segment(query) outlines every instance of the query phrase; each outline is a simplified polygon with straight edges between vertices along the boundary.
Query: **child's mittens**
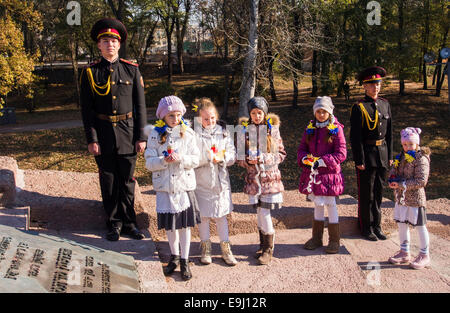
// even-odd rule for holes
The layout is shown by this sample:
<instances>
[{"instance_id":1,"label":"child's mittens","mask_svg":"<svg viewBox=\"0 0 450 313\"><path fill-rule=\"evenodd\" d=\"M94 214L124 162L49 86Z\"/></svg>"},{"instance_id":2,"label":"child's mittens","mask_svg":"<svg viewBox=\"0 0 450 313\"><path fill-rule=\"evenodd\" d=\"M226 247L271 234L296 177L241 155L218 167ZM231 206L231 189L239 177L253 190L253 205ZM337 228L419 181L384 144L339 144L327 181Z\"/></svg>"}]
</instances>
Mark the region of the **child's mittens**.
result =
<instances>
[{"instance_id":1,"label":"child's mittens","mask_svg":"<svg viewBox=\"0 0 450 313\"><path fill-rule=\"evenodd\" d=\"M322 160L324 159L319 158L319 159L315 161L312 167L314 170L318 168L319 167L327 167L324 161Z\"/></svg>"},{"instance_id":2,"label":"child's mittens","mask_svg":"<svg viewBox=\"0 0 450 313\"><path fill-rule=\"evenodd\" d=\"M206 152L206 154L208 161L212 161L214 159L214 155L215 153L210 149L209 148Z\"/></svg>"}]
</instances>

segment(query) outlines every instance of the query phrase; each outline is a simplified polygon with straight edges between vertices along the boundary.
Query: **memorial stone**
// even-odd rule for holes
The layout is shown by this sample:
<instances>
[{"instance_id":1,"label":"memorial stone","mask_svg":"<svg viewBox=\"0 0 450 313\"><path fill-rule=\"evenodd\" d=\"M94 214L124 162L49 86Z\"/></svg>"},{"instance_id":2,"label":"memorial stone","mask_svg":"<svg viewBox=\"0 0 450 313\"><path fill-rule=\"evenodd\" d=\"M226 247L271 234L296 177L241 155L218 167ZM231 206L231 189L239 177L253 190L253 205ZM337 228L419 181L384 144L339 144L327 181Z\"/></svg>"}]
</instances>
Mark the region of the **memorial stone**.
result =
<instances>
[{"instance_id":1,"label":"memorial stone","mask_svg":"<svg viewBox=\"0 0 450 313\"><path fill-rule=\"evenodd\" d=\"M19 230L8 226L0 225L0 292L27 293L45 292L58 293L114 293L139 292L139 278L133 258L116 252L105 250L92 246L81 244L61 238L40 233Z\"/></svg>"}]
</instances>

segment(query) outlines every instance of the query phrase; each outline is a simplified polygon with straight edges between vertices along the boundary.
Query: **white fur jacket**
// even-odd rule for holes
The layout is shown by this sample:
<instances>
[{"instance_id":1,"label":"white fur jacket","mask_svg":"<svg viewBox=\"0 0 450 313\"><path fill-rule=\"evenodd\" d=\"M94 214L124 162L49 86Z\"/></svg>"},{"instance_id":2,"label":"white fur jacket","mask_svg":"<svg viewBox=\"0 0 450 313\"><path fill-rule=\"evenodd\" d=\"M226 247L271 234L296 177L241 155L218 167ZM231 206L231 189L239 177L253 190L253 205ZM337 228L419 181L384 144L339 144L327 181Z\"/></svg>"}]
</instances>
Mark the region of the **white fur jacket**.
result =
<instances>
[{"instance_id":1,"label":"white fur jacket","mask_svg":"<svg viewBox=\"0 0 450 313\"><path fill-rule=\"evenodd\" d=\"M154 125L147 125L144 130L148 136L147 147L144 155L146 163L146 168L152 172L152 179L153 187L155 191L171 193L178 193L184 191L192 191L196 189L196 180L194 170L199 164L200 153L196 141L196 137L194 131L189 127L185 127L177 126L172 129L167 128L168 133L165 143L160 143L160 135L155 129ZM166 163L164 153L170 151L170 149L178 154L181 158L180 162Z\"/></svg>"}]
</instances>

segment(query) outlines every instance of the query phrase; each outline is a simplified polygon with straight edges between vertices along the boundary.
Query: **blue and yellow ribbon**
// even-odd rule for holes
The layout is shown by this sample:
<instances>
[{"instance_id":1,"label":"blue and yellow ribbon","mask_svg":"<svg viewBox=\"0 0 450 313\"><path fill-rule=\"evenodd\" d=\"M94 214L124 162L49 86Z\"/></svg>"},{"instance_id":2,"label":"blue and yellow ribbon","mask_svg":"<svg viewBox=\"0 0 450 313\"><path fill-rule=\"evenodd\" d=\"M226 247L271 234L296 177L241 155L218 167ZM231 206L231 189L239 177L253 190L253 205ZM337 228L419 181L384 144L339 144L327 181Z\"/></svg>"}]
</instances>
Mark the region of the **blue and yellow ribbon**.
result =
<instances>
[{"instance_id":1,"label":"blue and yellow ribbon","mask_svg":"<svg viewBox=\"0 0 450 313\"><path fill-rule=\"evenodd\" d=\"M339 130L337 126L333 123L332 123L327 126L327 127L329 131L330 135L336 135L338 134L338 130Z\"/></svg>"},{"instance_id":2,"label":"blue and yellow ribbon","mask_svg":"<svg viewBox=\"0 0 450 313\"><path fill-rule=\"evenodd\" d=\"M416 151L412 150L410 150L406 152L405 156L405 160L409 163L413 162L416 158Z\"/></svg>"},{"instance_id":3,"label":"blue and yellow ribbon","mask_svg":"<svg viewBox=\"0 0 450 313\"><path fill-rule=\"evenodd\" d=\"M154 123L155 129L158 133L163 134L166 130L168 126L163 120L157 120L155 124Z\"/></svg>"},{"instance_id":4,"label":"blue and yellow ribbon","mask_svg":"<svg viewBox=\"0 0 450 313\"><path fill-rule=\"evenodd\" d=\"M266 120L268 128L270 131L272 128L272 121L273 123L272 118L270 118L266 117Z\"/></svg>"},{"instance_id":5,"label":"blue and yellow ribbon","mask_svg":"<svg viewBox=\"0 0 450 313\"><path fill-rule=\"evenodd\" d=\"M316 129L313 125L312 121L311 120L306 129L306 133L309 135L310 135L314 134L314 130Z\"/></svg>"},{"instance_id":6,"label":"blue and yellow ribbon","mask_svg":"<svg viewBox=\"0 0 450 313\"><path fill-rule=\"evenodd\" d=\"M393 165L396 169L398 166L399 166L401 154L399 154L394 158Z\"/></svg>"},{"instance_id":7,"label":"blue and yellow ribbon","mask_svg":"<svg viewBox=\"0 0 450 313\"><path fill-rule=\"evenodd\" d=\"M183 128L185 130L187 129L188 125L186 121L185 121L183 117L181 117L181 121L180 124Z\"/></svg>"}]
</instances>

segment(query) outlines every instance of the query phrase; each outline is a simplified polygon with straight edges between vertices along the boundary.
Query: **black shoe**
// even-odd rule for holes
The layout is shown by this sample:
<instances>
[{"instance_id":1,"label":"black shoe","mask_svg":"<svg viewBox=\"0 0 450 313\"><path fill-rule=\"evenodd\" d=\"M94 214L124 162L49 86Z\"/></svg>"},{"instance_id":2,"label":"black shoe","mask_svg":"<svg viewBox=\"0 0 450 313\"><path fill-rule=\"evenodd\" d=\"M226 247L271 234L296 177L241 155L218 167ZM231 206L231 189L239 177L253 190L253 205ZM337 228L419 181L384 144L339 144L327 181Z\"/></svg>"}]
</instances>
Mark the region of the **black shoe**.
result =
<instances>
[{"instance_id":1,"label":"black shoe","mask_svg":"<svg viewBox=\"0 0 450 313\"><path fill-rule=\"evenodd\" d=\"M169 262L167 266L163 267L163 272L165 276L171 275L173 273L180 263L180 256L176 255L171 255L170 261Z\"/></svg>"},{"instance_id":2,"label":"black shoe","mask_svg":"<svg viewBox=\"0 0 450 313\"><path fill-rule=\"evenodd\" d=\"M120 237L121 229L118 227L111 227L110 231L107 233L106 238L107 240L112 241L118 241Z\"/></svg>"},{"instance_id":3,"label":"black shoe","mask_svg":"<svg viewBox=\"0 0 450 313\"><path fill-rule=\"evenodd\" d=\"M386 240L387 238L387 236L381 231L382 230L374 229L374 233L378 239L382 240Z\"/></svg>"},{"instance_id":4,"label":"black shoe","mask_svg":"<svg viewBox=\"0 0 450 313\"><path fill-rule=\"evenodd\" d=\"M145 238L144 234L138 229L135 227L125 227L123 231L124 234L128 235L134 239L139 240L141 240Z\"/></svg>"},{"instance_id":5,"label":"black shoe","mask_svg":"<svg viewBox=\"0 0 450 313\"><path fill-rule=\"evenodd\" d=\"M180 270L182 279L186 281L191 279L192 278L192 274L189 267L189 260L187 259L180 259Z\"/></svg>"},{"instance_id":6,"label":"black shoe","mask_svg":"<svg viewBox=\"0 0 450 313\"><path fill-rule=\"evenodd\" d=\"M372 233L364 234L363 237L370 241L378 241L378 240L377 236L374 233L370 232Z\"/></svg>"}]
</instances>

